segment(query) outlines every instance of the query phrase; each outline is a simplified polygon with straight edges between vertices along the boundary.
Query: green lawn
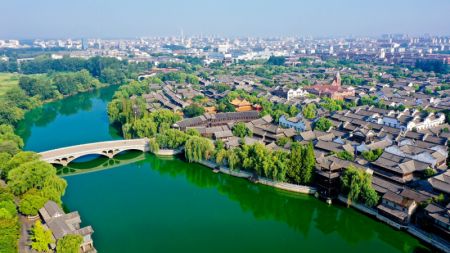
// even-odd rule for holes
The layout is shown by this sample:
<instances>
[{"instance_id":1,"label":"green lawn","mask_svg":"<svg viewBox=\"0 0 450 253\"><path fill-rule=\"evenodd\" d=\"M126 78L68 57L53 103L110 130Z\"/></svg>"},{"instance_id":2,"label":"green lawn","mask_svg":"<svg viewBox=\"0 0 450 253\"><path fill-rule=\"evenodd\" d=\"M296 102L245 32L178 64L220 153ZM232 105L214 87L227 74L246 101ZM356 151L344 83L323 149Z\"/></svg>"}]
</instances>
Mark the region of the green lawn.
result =
<instances>
[{"instance_id":1,"label":"green lawn","mask_svg":"<svg viewBox=\"0 0 450 253\"><path fill-rule=\"evenodd\" d=\"M6 91L10 88L18 85L19 78L19 74L7 73L0 73L0 98L3 96Z\"/></svg>"}]
</instances>

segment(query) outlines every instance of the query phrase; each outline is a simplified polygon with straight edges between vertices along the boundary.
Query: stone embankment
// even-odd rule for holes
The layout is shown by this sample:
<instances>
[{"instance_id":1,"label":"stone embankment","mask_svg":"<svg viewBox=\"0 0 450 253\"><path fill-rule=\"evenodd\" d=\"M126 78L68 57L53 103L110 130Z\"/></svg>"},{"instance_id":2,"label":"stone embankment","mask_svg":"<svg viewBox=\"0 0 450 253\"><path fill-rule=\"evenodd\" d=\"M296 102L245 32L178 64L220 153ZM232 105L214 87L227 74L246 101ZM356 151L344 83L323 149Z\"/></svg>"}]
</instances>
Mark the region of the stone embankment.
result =
<instances>
[{"instance_id":1,"label":"stone embankment","mask_svg":"<svg viewBox=\"0 0 450 253\"><path fill-rule=\"evenodd\" d=\"M425 231L424 231L417 227L413 225L402 225L389 219L386 217L378 213L376 209L370 208L358 203L352 202L350 206L379 220L397 229L406 231L417 238L423 241L444 252L450 252L450 244L446 241ZM339 194L338 200L347 205L347 199L343 196Z\"/></svg>"},{"instance_id":2,"label":"stone embankment","mask_svg":"<svg viewBox=\"0 0 450 253\"><path fill-rule=\"evenodd\" d=\"M199 163L218 172L229 175L242 178L246 178L250 180L255 183L258 183L270 186L275 188L280 189L287 191L306 194L315 194L317 190L313 187L303 185L299 185L282 182L277 182L267 178L259 177L254 179L254 174L249 172L240 170L240 171L231 170L228 168L223 166L219 166L215 163L210 161L201 161L197 163Z\"/></svg>"}]
</instances>

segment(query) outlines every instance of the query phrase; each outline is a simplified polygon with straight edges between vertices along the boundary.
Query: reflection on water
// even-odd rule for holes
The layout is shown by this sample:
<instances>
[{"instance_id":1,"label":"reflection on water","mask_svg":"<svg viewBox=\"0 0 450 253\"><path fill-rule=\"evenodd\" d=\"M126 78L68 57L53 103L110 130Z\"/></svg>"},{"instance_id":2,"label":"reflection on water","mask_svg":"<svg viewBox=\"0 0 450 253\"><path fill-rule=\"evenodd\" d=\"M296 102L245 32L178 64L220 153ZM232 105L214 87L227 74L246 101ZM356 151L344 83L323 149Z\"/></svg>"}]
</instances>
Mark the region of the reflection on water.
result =
<instances>
[{"instance_id":1,"label":"reflection on water","mask_svg":"<svg viewBox=\"0 0 450 253\"><path fill-rule=\"evenodd\" d=\"M354 210L335 205L330 206L317 200L310 196L297 194L275 189L268 186L252 184L246 181L222 174L216 174L203 166L195 164L184 166L181 160L166 161L153 157L150 159L151 167L163 174L169 175L173 177L182 176L195 185L204 188L216 188L230 199L239 203L243 211L252 213L255 218L266 220L276 220L284 222L307 238L312 226L325 234L338 233L340 237L350 244L357 244L363 241L369 241L378 238L402 252L431 252L424 247L418 246L417 240L399 240L399 234L406 238L410 237L405 233L396 231L383 224L372 220L368 217L363 217Z\"/></svg>"},{"instance_id":2,"label":"reflection on water","mask_svg":"<svg viewBox=\"0 0 450 253\"><path fill-rule=\"evenodd\" d=\"M93 172L101 170L110 169L120 166L139 162L145 160L146 157L144 153L137 151L129 151L127 152L123 152L110 159L104 156L87 156L77 159L73 161L67 166L55 165L57 170L57 174L64 177L73 175L77 174ZM94 157L94 159L90 158Z\"/></svg>"},{"instance_id":3,"label":"reflection on water","mask_svg":"<svg viewBox=\"0 0 450 253\"><path fill-rule=\"evenodd\" d=\"M405 233L397 231L351 209L336 205L330 206L310 196L289 193L266 186L252 184L244 180L221 174L216 174L201 165L187 163L177 158L163 158L137 152L118 154L114 159L85 157L58 169L58 173L66 178L69 185L63 200L69 207L80 212L85 223L95 228L94 240L100 252L194 252L198 253L249 252L427 252L426 248L417 240ZM117 130L110 126L105 108L117 87L109 87L99 90L81 94L51 103L31 111L19 125L18 132L26 141L25 150L41 151L78 144L118 139Z\"/></svg>"},{"instance_id":4,"label":"reflection on water","mask_svg":"<svg viewBox=\"0 0 450 253\"><path fill-rule=\"evenodd\" d=\"M19 124L17 128L17 133L25 140L27 140L31 133L29 130L31 130L31 126L34 125L40 127L44 127L55 120L58 115L63 115L67 116L76 114L80 111L89 111L92 107L92 98L98 97L100 90L88 92L79 95L68 97L63 100L55 101L38 108L34 109L26 114L26 118L21 122Z\"/></svg>"},{"instance_id":5,"label":"reflection on water","mask_svg":"<svg viewBox=\"0 0 450 253\"><path fill-rule=\"evenodd\" d=\"M282 191L266 186L253 184L245 180L232 177L227 175L214 173L206 167L196 164L189 164L177 158L167 157L163 158L152 155L133 152L118 157L117 161L100 158L84 163L75 163L69 167L76 173L89 172L101 169L113 168L138 161L138 167L144 166L164 177L179 178L184 178L191 184L199 188L214 189L231 200L238 203L243 213L249 213L258 220L265 221L278 221L286 224L304 238L303 243L314 240L318 230L322 234L332 237L337 234L340 239L345 241L349 245L358 245L365 242L369 243L380 240L401 252L429 252L427 248L422 245L416 240L403 232L396 231L387 226L346 207L335 205L330 206L310 196Z\"/></svg>"},{"instance_id":6,"label":"reflection on water","mask_svg":"<svg viewBox=\"0 0 450 253\"><path fill-rule=\"evenodd\" d=\"M107 104L111 99L117 87L111 86L101 89L79 94L56 101L47 104L27 112L24 119L18 125L16 131L25 140L25 150L31 150L39 152L62 147L99 141L105 141L120 138L117 133L117 129L110 126L106 110Z\"/></svg>"}]
</instances>

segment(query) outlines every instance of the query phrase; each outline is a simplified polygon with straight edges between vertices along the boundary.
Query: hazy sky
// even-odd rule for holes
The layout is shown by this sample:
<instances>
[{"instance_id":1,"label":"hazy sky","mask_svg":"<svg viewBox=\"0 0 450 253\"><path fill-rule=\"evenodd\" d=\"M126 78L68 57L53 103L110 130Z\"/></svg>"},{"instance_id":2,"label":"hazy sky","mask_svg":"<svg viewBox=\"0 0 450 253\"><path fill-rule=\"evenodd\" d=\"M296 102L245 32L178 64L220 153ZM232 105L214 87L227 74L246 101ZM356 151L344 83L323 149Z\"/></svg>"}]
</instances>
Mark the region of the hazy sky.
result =
<instances>
[{"instance_id":1,"label":"hazy sky","mask_svg":"<svg viewBox=\"0 0 450 253\"><path fill-rule=\"evenodd\" d=\"M385 33L393 33L450 35L450 0L275 0L72 0L0 0L0 38L54 38L77 37L101 37L105 38L179 35L182 28L187 35L256 36L302 36L379 35Z\"/></svg>"}]
</instances>

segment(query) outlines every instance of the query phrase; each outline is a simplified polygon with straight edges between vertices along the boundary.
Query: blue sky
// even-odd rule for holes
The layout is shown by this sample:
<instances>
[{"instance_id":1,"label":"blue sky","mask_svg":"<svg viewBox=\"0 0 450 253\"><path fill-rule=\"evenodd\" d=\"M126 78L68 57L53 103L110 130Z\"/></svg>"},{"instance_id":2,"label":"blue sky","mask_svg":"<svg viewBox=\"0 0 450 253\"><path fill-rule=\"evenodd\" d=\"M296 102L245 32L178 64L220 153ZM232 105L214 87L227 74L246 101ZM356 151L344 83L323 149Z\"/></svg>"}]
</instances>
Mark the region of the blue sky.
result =
<instances>
[{"instance_id":1,"label":"blue sky","mask_svg":"<svg viewBox=\"0 0 450 253\"><path fill-rule=\"evenodd\" d=\"M268 37L273 36L361 36L374 36L386 33L393 33L450 35L450 0L311 0L307 1L303 0L72 0L0 0L0 38L52 38L75 37L100 37L105 38L178 35L183 28L185 35L254 36Z\"/></svg>"}]
</instances>

